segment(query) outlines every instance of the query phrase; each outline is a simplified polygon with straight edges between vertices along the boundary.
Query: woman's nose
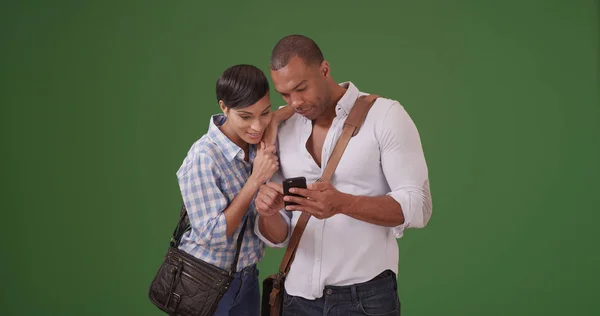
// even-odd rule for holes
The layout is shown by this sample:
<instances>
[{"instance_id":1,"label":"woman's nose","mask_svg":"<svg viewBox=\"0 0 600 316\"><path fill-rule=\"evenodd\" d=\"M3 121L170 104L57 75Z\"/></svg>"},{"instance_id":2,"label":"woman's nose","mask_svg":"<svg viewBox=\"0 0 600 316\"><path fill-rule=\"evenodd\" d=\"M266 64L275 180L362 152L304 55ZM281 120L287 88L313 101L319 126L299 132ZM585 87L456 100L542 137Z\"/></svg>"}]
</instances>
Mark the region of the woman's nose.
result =
<instances>
[{"instance_id":1,"label":"woman's nose","mask_svg":"<svg viewBox=\"0 0 600 316\"><path fill-rule=\"evenodd\" d=\"M258 119L253 121L250 127L255 131L260 132L262 132L264 128L264 123L263 125L260 119Z\"/></svg>"}]
</instances>

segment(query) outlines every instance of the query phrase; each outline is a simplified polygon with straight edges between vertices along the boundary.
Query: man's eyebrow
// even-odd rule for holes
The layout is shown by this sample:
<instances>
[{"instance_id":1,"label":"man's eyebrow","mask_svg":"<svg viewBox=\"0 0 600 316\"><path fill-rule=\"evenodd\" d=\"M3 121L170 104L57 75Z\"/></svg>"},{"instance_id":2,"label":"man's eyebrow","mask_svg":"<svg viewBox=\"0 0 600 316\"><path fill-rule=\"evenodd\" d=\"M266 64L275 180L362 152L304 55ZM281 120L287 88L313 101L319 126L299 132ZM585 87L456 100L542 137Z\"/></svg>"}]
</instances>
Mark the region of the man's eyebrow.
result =
<instances>
[{"instance_id":1,"label":"man's eyebrow","mask_svg":"<svg viewBox=\"0 0 600 316\"><path fill-rule=\"evenodd\" d=\"M301 85L307 81L306 79L304 80L303 80L295 86L295 87L291 89L292 91L295 90ZM277 92L281 94L283 92L278 91L280 90L275 89L276 91Z\"/></svg>"},{"instance_id":2,"label":"man's eyebrow","mask_svg":"<svg viewBox=\"0 0 600 316\"><path fill-rule=\"evenodd\" d=\"M296 90L299 86L306 82L308 80L303 80L295 86L292 90Z\"/></svg>"}]
</instances>

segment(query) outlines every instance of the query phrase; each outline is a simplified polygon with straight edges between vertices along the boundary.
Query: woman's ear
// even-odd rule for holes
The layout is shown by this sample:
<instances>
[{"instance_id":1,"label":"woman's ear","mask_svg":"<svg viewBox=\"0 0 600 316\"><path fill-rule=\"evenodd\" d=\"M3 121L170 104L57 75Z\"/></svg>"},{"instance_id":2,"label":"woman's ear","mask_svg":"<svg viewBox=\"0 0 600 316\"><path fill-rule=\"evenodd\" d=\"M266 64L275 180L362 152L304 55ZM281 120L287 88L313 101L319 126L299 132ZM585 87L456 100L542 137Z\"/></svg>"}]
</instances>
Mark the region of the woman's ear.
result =
<instances>
[{"instance_id":1,"label":"woman's ear","mask_svg":"<svg viewBox=\"0 0 600 316\"><path fill-rule=\"evenodd\" d=\"M221 111L225 114L226 118L228 116L229 108L227 108L222 100L219 100L219 105L221 109Z\"/></svg>"}]
</instances>

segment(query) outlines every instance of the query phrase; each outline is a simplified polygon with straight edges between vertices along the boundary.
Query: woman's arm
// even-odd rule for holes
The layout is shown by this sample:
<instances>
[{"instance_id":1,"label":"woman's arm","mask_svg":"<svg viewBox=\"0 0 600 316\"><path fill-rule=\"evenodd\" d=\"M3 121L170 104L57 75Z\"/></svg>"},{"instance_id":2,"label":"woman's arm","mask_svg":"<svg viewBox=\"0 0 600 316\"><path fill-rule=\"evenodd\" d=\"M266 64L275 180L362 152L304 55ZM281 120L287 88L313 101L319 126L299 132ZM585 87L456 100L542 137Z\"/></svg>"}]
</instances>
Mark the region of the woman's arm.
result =
<instances>
[{"instance_id":1,"label":"woman's arm","mask_svg":"<svg viewBox=\"0 0 600 316\"><path fill-rule=\"evenodd\" d=\"M277 158L274 154L275 149L274 145L265 145L263 142L259 147L258 151L253 163L252 173L240 191L235 197L229 206L223 211L227 225L226 233L229 238L240 224L252 200L262 185L271 178L278 168Z\"/></svg>"},{"instance_id":2,"label":"woman's arm","mask_svg":"<svg viewBox=\"0 0 600 316\"><path fill-rule=\"evenodd\" d=\"M277 132L279 124L284 121L291 117L296 111L290 106L287 105L281 108L280 108L273 113L270 123L265 130L262 141L267 145L274 145L277 137Z\"/></svg>"},{"instance_id":3,"label":"woman's arm","mask_svg":"<svg viewBox=\"0 0 600 316\"><path fill-rule=\"evenodd\" d=\"M273 153L275 149L271 146L261 146L254 161L254 165L252 173L241 190L230 203L221 189L218 179L223 179L221 172L213 158L205 154L199 154L189 166L185 172L178 174L181 192L188 212L192 228L200 239L196 242L215 248L227 246L227 240L238 227L246 212L250 203L262 184L268 180L278 168L277 158Z\"/></svg>"},{"instance_id":4,"label":"woman's arm","mask_svg":"<svg viewBox=\"0 0 600 316\"><path fill-rule=\"evenodd\" d=\"M229 239L240 224L252 200L259 189L262 183L259 183L257 179L250 177L228 207L223 212L226 223L226 234Z\"/></svg>"}]
</instances>

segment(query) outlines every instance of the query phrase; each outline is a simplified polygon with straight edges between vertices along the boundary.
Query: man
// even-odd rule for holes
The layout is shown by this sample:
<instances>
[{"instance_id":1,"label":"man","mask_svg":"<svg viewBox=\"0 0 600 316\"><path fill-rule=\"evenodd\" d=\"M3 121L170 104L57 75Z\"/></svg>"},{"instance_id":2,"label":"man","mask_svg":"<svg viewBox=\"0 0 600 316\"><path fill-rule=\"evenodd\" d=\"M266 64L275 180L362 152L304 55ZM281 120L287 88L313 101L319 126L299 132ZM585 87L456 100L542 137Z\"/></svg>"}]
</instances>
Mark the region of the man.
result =
<instances>
[{"instance_id":1,"label":"man","mask_svg":"<svg viewBox=\"0 0 600 316\"><path fill-rule=\"evenodd\" d=\"M285 283L283 315L400 315L400 304L397 292L398 248L396 238L402 237L404 229L424 227L430 219L432 208L427 167L417 129L404 108L396 101L380 97L372 106L358 134L351 139L330 182L315 183L323 172L348 115L358 97L365 94L350 82L337 84L331 76L330 67L316 43L306 36L292 35L280 40L273 49L271 59L271 74L274 86L286 102L297 112L279 127L277 141L281 171L267 184L262 186L255 201L259 215L255 227L256 234L270 247L285 247L302 210L312 215L303 234ZM307 189L297 189L293 192L309 199L282 195L281 179L303 175L309 184ZM283 209L283 200L299 203Z\"/></svg>"}]
</instances>

